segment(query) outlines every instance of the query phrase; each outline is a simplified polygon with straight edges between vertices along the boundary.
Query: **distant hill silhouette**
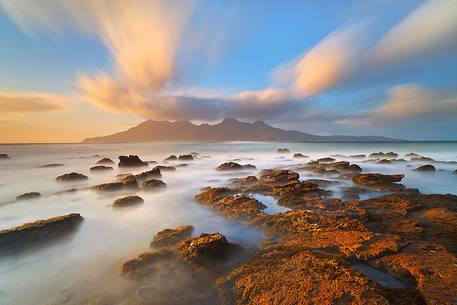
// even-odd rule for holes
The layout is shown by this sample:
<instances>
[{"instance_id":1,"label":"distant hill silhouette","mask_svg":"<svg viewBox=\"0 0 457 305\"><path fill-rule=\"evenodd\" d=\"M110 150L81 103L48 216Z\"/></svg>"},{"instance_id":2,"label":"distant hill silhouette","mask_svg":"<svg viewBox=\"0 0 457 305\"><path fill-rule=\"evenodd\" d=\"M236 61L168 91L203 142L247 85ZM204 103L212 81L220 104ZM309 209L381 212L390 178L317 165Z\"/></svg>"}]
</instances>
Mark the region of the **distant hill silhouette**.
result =
<instances>
[{"instance_id":1,"label":"distant hill silhouette","mask_svg":"<svg viewBox=\"0 0 457 305\"><path fill-rule=\"evenodd\" d=\"M173 122L148 120L140 124L125 131L106 136L88 138L82 141L84 143L119 143L138 142L161 141L261 141L284 142L340 142L401 141L401 140L375 136L348 136L338 135L324 136L314 135L294 130L285 130L273 127L262 121L257 121L253 123L242 122L233 118L227 118L221 122L213 125L207 124L196 125L188 121L179 121Z\"/></svg>"}]
</instances>

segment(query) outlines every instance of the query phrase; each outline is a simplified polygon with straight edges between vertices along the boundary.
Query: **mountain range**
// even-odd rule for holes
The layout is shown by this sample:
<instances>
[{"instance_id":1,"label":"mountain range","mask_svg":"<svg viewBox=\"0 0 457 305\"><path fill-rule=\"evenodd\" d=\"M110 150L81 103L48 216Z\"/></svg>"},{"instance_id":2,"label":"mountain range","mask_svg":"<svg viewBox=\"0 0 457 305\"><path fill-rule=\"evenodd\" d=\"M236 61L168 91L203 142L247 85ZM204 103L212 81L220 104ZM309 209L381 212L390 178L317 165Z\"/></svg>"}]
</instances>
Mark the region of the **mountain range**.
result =
<instances>
[{"instance_id":1,"label":"mountain range","mask_svg":"<svg viewBox=\"0 0 457 305\"><path fill-rule=\"evenodd\" d=\"M253 123L243 122L233 118L226 118L222 122L212 125L205 123L198 125L192 123L188 121L174 121L176 122L148 120L138 125L127 130L110 135L83 139L82 143L126 143L139 142L162 141L211 141L215 142L224 141L260 141L283 142L371 142L394 141L403 141L398 139L394 139L378 136L356 136L334 135L323 136L310 134L295 130L285 130L271 126L262 121L257 121Z\"/></svg>"}]
</instances>

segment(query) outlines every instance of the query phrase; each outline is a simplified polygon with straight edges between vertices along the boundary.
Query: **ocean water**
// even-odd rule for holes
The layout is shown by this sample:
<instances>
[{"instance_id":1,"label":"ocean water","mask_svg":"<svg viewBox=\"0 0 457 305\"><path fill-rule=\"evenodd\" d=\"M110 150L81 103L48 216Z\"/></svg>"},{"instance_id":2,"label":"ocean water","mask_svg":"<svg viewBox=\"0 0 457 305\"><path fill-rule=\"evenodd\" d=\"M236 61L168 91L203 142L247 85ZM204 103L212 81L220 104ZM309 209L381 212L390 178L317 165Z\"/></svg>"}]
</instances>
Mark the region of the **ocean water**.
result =
<instances>
[{"instance_id":1,"label":"ocean water","mask_svg":"<svg viewBox=\"0 0 457 305\"><path fill-rule=\"evenodd\" d=\"M184 224L194 224L196 235L202 232L219 232L225 234L229 241L241 244L245 247L256 247L262 239L263 233L256 229L240 223L228 221L207 208L194 202L193 197L202 187L223 185L231 178L257 174L262 169L300 165L317 158L338 154L346 155L365 154L381 151L395 151L401 159L406 154L412 152L441 161L457 161L457 142L358 143L260 143L242 142L220 143L161 143L88 145L84 144L0 145L0 153L8 153L12 159L0 161L0 229L10 228L27 222L75 212L83 216L84 220L78 229L64 240L12 256L0 256L0 304L52 304L60 297L68 293L85 294L95 291L128 289L130 282L119 277L119 265L146 250L156 231ZM104 156L117 161L117 155L137 154L145 161L154 160L165 165L162 160L172 154L178 155L197 151L201 157L193 161L174 162L166 165L188 163L188 167L178 167L175 172L163 172L163 181L168 185L165 190L158 192L135 192L100 194L87 188L91 186L116 180L115 175L122 173L138 173L147 169L115 169L109 172L91 173L88 169ZM409 187L417 188L424 193L446 193L457 194L457 175L452 174L457 165L442 163L431 163L438 169L434 173L424 173L413 171L416 167L428 162L381 164L352 160L363 168L364 172L378 172L391 174L404 173L406 176L402 183ZM142 205L114 210L111 205L114 199L133 193L140 195L146 202ZM231 173L215 171L215 166L230 160L257 165L257 169ZM90 176L86 182L68 183L57 183L54 177L74 171ZM276 205L273 197L254 195L269 207L264 212L271 214L288 210ZM36 200L14 201L17 195L32 191L40 192L42 196ZM292 159L295 151L308 155L310 159ZM291 154L279 154L275 151L282 146L290 149ZM301 179L314 178L323 178L301 171ZM63 163L62 167L39 168L49 163ZM72 188L78 188L76 192L62 192ZM351 161L347 157L338 159Z\"/></svg>"}]
</instances>

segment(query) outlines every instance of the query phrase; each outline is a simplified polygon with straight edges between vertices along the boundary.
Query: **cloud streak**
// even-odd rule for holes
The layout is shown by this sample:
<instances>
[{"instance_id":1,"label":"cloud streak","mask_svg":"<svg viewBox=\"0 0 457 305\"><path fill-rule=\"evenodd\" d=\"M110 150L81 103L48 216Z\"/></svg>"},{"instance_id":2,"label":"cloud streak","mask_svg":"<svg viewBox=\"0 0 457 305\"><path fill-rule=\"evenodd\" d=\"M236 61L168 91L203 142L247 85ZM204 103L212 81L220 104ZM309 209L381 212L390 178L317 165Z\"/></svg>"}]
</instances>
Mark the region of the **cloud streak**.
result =
<instances>
[{"instance_id":1,"label":"cloud streak","mask_svg":"<svg viewBox=\"0 0 457 305\"><path fill-rule=\"evenodd\" d=\"M26 92L18 92L6 90L0 90L0 113L4 115L9 114L31 113L40 112L60 111L64 111L68 109L68 107L65 101L66 97L60 95L48 93Z\"/></svg>"}]
</instances>

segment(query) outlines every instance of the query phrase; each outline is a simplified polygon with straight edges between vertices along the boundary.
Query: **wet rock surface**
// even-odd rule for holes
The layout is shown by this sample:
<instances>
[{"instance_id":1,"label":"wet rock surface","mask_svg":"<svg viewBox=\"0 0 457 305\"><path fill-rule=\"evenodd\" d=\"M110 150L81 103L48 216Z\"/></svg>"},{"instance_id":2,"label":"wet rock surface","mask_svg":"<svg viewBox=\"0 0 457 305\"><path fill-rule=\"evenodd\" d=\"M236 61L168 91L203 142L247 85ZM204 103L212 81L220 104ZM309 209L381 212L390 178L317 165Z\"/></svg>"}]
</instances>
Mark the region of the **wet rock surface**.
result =
<instances>
[{"instance_id":1,"label":"wet rock surface","mask_svg":"<svg viewBox=\"0 0 457 305\"><path fill-rule=\"evenodd\" d=\"M113 170L113 168L108 166L102 165L96 165L98 166L94 166L90 168L91 173L92 172L109 171Z\"/></svg>"},{"instance_id":2,"label":"wet rock surface","mask_svg":"<svg viewBox=\"0 0 457 305\"><path fill-rule=\"evenodd\" d=\"M3 253L13 249L24 249L32 246L36 246L56 239L72 231L77 228L77 226L83 219L80 214L74 213L71 214L55 217L44 220L39 220L34 222L26 223L20 226L9 229L0 230L0 253Z\"/></svg>"},{"instance_id":3,"label":"wet rock surface","mask_svg":"<svg viewBox=\"0 0 457 305\"><path fill-rule=\"evenodd\" d=\"M425 172L432 172L436 171L436 168L432 165L423 165L421 166L420 166L415 169L416 171Z\"/></svg>"},{"instance_id":4,"label":"wet rock surface","mask_svg":"<svg viewBox=\"0 0 457 305\"><path fill-rule=\"evenodd\" d=\"M16 199L16 200L20 201L21 200L35 199L41 197L41 194L38 192L28 192L17 196Z\"/></svg>"},{"instance_id":5,"label":"wet rock surface","mask_svg":"<svg viewBox=\"0 0 457 305\"><path fill-rule=\"evenodd\" d=\"M143 161L136 155L131 155L127 156L119 156L119 161L118 166L121 167L137 167L148 166L148 163Z\"/></svg>"},{"instance_id":6,"label":"wet rock surface","mask_svg":"<svg viewBox=\"0 0 457 305\"><path fill-rule=\"evenodd\" d=\"M162 189L166 187L166 185L163 181L156 179L150 179L143 182L141 186L143 190L153 191Z\"/></svg>"},{"instance_id":7,"label":"wet rock surface","mask_svg":"<svg viewBox=\"0 0 457 305\"><path fill-rule=\"evenodd\" d=\"M54 180L61 182L82 181L87 180L88 178L88 177L82 174L74 172L72 172L70 173L61 175L61 176L56 177L56 179Z\"/></svg>"},{"instance_id":8,"label":"wet rock surface","mask_svg":"<svg viewBox=\"0 0 457 305\"><path fill-rule=\"evenodd\" d=\"M144 199L139 196L126 196L128 197L123 197L115 200L113 203L113 207L124 207L136 205L144 203Z\"/></svg>"},{"instance_id":9,"label":"wet rock surface","mask_svg":"<svg viewBox=\"0 0 457 305\"><path fill-rule=\"evenodd\" d=\"M170 229L165 229L157 233L154 237L150 245L152 247L168 247L176 245L177 243L190 236L195 228L191 225L185 225Z\"/></svg>"},{"instance_id":10,"label":"wet rock surface","mask_svg":"<svg viewBox=\"0 0 457 305\"><path fill-rule=\"evenodd\" d=\"M109 158L103 158L99 160L95 163L97 164L104 165L113 165L114 163L114 161Z\"/></svg>"}]
</instances>

